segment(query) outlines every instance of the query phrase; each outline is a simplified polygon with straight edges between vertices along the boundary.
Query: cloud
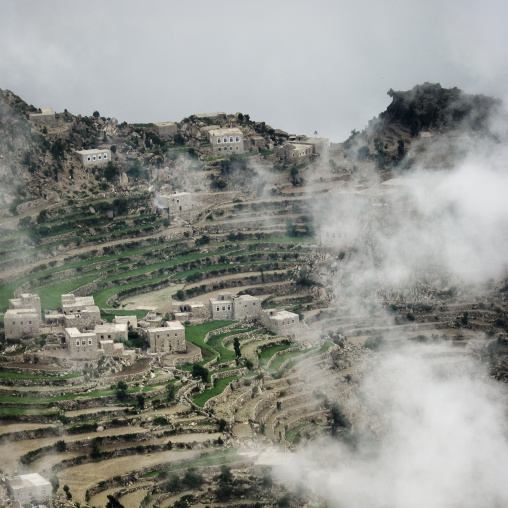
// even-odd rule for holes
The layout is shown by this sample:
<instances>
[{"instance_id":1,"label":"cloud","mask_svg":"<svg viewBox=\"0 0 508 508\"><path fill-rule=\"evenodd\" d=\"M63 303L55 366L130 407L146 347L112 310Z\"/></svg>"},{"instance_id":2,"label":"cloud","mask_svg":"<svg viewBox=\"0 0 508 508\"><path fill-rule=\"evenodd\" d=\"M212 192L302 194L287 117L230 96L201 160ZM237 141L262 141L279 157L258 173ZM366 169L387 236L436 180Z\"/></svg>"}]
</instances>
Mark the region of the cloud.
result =
<instances>
[{"instance_id":1,"label":"cloud","mask_svg":"<svg viewBox=\"0 0 508 508\"><path fill-rule=\"evenodd\" d=\"M508 430L506 420L506 387L491 382L479 366L466 361L451 365L437 364L428 359L435 346L425 346L418 348L411 348L402 354L391 354L382 358L361 382L358 398L371 412L371 421L382 421L382 440L375 446L360 434L356 449L352 450L338 443L330 442L325 446L304 449L294 461L295 467L279 472L283 480L298 484L312 470L311 481L314 491L323 495L335 505L350 508L373 506L399 508L410 506L414 508L433 506L441 508L450 507L506 506L508 499L508 488L504 476L508 466Z\"/></svg>"}]
</instances>

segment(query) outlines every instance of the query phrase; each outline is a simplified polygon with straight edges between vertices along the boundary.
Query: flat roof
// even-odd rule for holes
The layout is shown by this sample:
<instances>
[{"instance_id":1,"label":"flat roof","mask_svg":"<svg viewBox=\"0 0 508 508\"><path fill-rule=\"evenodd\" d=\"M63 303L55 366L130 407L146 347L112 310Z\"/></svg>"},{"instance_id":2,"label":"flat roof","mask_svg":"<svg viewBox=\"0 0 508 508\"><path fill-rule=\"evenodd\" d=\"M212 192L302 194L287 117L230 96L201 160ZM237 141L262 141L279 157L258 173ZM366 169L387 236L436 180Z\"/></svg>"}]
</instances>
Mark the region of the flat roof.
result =
<instances>
[{"instance_id":1,"label":"flat roof","mask_svg":"<svg viewBox=\"0 0 508 508\"><path fill-rule=\"evenodd\" d=\"M251 295L246 294L244 295L236 296L235 299L243 300L247 300L251 301L254 300L258 301L260 299Z\"/></svg>"},{"instance_id":2,"label":"flat roof","mask_svg":"<svg viewBox=\"0 0 508 508\"><path fill-rule=\"evenodd\" d=\"M224 115L225 117L226 113L224 112L214 112L210 113L205 113L192 115L196 118L207 118L216 117L222 115Z\"/></svg>"},{"instance_id":3,"label":"flat roof","mask_svg":"<svg viewBox=\"0 0 508 508\"><path fill-rule=\"evenodd\" d=\"M220 136L224 135L235 134L243 135L242 131L240 129L236 128L219 128L221 129L208 130L209 134L216 136Z\"/></svg>"},{"instance_id":4,"label":"flat roof","mask_svg":"<svg viewBox=\"0 0 508 508\"><path fill-rule=\"evenodd\" d=\"M10 315L8 314L21 315L26 315L33 314L37 315L38 313L35 309L31 308L17 308L15 309L9 309L5 312L5 316Z\"/></svg>"},{"instance_id":5,"label":"flat roof","mask_svg":"<svg viewBox=\"0 0 508 508\"><path fill-rule=\"evenodd\" d=\"M177 330L185 329L184 325L183 325L178 321L170 321L166 322L166 328L168 328L173 330Z\"/></svg>"},{"instance_id":6,"label":"flat roof","mask_svg":"<svg viewBox=\"0 0 508 508\"><path fill-rule=\"evenodd\" d=\"M107 148L102 148L104 149L92 149L76 151L76 153L84 155L93 154L97 154L102 153L107 151L108 152L111 150Z\"/></svg>"},{"instance_id":7,"label":"flat roof","mask_svg":"<svg viewBox=\"0 0 508 508\"><path fill-rule=\"evenodd\" d=\"M85 333L80 332L77 328L73 327L69 328L65 328L65 332L72 338L90 337L91 336L95 337L96 336L95 332L83 332Z\"/></svg>"},{"instance_id":8,"label":"flat roof","mask_svg":"<svg viewBox=\"0 0 508 508\"><path fill-rule=\"evenodd\" d=\"M114 331L115 332L123 332L127 331L127 323L104 323L106 324L96 325L95 327L95 331L99 333L102 332Z\"/></svg>"},{"instance_id":9,"label":"flat roof","mask_svg":"<svg viewBox=\"0 0 508 508\"><path fill-rule=\"evenodd\" d=\"M175 126L176 124L176 123L171 121L168 121L164 122L158 122L153 124L156 126L162 127L167 126Z\"/></svg>"}]
</instances>

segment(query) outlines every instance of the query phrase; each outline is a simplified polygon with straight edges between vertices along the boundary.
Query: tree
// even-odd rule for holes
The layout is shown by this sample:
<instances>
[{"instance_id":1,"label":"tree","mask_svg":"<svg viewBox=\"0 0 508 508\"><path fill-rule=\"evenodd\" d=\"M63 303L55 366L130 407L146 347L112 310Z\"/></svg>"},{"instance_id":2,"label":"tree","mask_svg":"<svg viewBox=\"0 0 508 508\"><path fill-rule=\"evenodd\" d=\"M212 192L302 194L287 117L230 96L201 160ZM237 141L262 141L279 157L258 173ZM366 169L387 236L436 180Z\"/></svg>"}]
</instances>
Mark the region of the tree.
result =
<instances>
[{"instance_id":1,"label":"tree","mask_svg":"<svg viewBox=\"0 0 508 508\"><path fill-rule=\"evenodd\" d=\"M90 455L93 459L99 458L100 457L100 453L99 444L98 438L94 438L92 441L92 445Z\"/></svg>"},{"instance_id":2,"label":"tree","mask_svg":"<svg viewBox=\"0 0 508 508\"><path fill-rule=\"evenodd\" d=\"M163 488L165 492L177 492L182 489L181 488L181 483L180 479L178 475L173 473L163 485Z\"/></svg>"},{"instance_id":3,"label":"tree","mask_svg":"<svg viewBox=\"0 0 508 508\"><path fill-rule=\"evenodd\" d=\"M106 508L124 508L124 507L113 495L109 495L108 493L107 497L108 501L106 505Z\"/></svg>"},{"instance_id":4,"label":"tree","mask_svg":"<svg viewBox=\"0 0 508 508\"><path fill-rule=\"evenodd\" d=\"M66 495L66 497L68 500L72 499L72 495L71 493L68 485L64 485L63 489Z\"/></svg>"},{"instance_id":5,"label":"tree","mask_svg":"<svg viewBox=\"0 0 508 508\"><path fill-rule=\"evenodd\" d=\"M96 119L98 119L100 117L100 113L98 111L94 111L93 113L93 117Z\"/></svg>"},{"instance_id":6,"label":"tree","mask_svg":"<svg viewBox=\"0 0 508 508\"><path fill-rule=\"evenodd\" d=\"M142 394L138 394L136 397L137 402L138 406L140 409L144 409L145 405L145 398Z\"/></svg>"},{"instance_id":7,"label":"tree","mask_svg":"<svg viewBox=\"0 0 508 508\"><path fill-rule=\"evenodd\" d=\"M116 154L117 148L117 146L115 145L111 145L110 150L113 154Z\"/></svg>"},{"instance_id":8,"label":"tree","mask_svg":"<svg viewBox=\"0 0 508 508\"><path fill-rule=\"evenodd\" d=\"M181 301L185 300L185 294L183 290L181 289L177 291L176 294L177 299Z\"/></svg>"},{"instance_id":9,"label":"tree","mask_svg":"<svg viewBox=\"0 0 508 508\"><path fill-rule=\"evenodd\" d=\"M218 422L218 424L219 432L223 432L226 429L227 425L227 421L224 419L220 419Z\"/></svg>"},{"instance_id":10,"label":"tree","mask_svg":"<svg viewBox=\"0 0 508 508\"><path fill-rule=\"evenodd\" d=\"M189 468L185 474L182 482L190 489L197 489L201 487L204 482L203 476L193 468Z\"/></svg>"},{"instance_id":11,"label":"tree","mask_svg":"<svg viewBox=\"0 0 508 508\"><path fill-rule=\"evenodd\" d=\"M66 444L64 440L60 440L55 443L55 448L57 452L61 453L66 451Z\"/></svg>"},{"instance_id":12,"label":"tree","mask_svg":"<svg viewBox=\"0 0 508 508\"><path fill-rule=\"evenodd\" d=\"M298 169L295 167L293 167L290 172L291 180L293 186L297 186L299 182L298 175Z\"/></svg>"},{"instance_id":13,"label":"tree","mask_svg":"<svg viewBox=\"0 0 508 508\"><path fill-rule=\"evenodd\" d=\"M127 385L124 381L120 381L117 383L116 390L116 396L118 400L122 401L126 399L127 397Z\"/></svg>"},{"instance_id":14,"label":"tree","mask_svg":"<svg viewBox=\"0 0 508 508\"><path fill-rule=\"evenodd\" d=\"M104 170L104 176L108 182L111 182L115 177L117 173L117 169L115 165L114 165L112 161L108 161L108 162Z\"/></svg>"},{"instance_id":15,"label":"tree","mask_svg":"<svg viewBox=\"0 0 508 508\"><path fill-rule=\"evenodd\" d=\"M204 384L205 383L206 383L208 378L209 370L204 367L198 364L194 364L193 367L192 373L194 378L201 378Z\"/></svg>"},{"instance_id":16,"label":"tree","mask_svg":"<svg viewBox=\"0 0 508 508\"><path fill-rule=\"evenodd\" d=\"M235 337L234 340L234 347L235 353L237 358L241 357L240 343L238 337Z\"/></svg>"},{"instance_id":17,"label":"tree","mask_svg":"<svg viewBox=\"0 0 508 508\"><path fill-rule=\"evenodd\" d=\"M59 479L56 475L52 475L49 479L49 480L52 485L53 494L57 492L60 485L59 480Z\"/></svg>"}]
</instances>

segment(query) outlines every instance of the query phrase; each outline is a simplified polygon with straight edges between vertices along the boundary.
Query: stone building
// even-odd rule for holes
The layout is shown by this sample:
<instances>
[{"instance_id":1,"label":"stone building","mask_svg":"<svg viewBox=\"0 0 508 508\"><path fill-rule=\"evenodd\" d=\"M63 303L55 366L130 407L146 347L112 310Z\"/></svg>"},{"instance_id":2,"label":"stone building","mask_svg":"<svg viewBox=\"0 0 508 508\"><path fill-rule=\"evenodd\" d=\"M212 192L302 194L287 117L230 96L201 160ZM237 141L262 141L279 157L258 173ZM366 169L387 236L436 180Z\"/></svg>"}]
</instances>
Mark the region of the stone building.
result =
<instances>
[{"instance_id":1,"label":"stone building","mask_svg":"<svg viewBox=\"0 0 508 508\"><path fill-rule=\"evenodd\" d=\"M165 327L150 328L146 330L147 337L150 344L150 352L157 353L184 353L187 351L187 347L185 339L185 327L178 321L170 321L172 322L167 322Z\"/></svg>"},{"instance_id":2,"label":"stone building","mask_svg":"<svg viewBox=\"0 0 508 508\"><path fill-rule=\"evenodd\" d=\"M329 140L325 138L310 138L304 135L289 135L288 141L281 146L277 148L275 152L278 157L288 162L300 162L308 159L313 155L320 155L323 157L327 156L329 152Z\"/></svg>"},{"instance_id":3,"label":"stone building","mask_svg":"<svg viewBox=\"0 0 508 508\"><path fill-rule=\"evenodd\" d=\"M209 318L209 306L207 306L201 302L182 302L172 301L172 311L175 317L175 319L182 322L190 319L203 320Z\"/></svg>"},{"instance_id":4,"label":"stone building","mask_svg":"<svg viewBox=\"0 0 508 508\"><path fill-rule=\"evenodd\" d=\"M29 120L35 123L42 124L52 123L55 119L55 115L54 111L50 108L42 108L40 113L29 113Z\"/></svg>"},{"instance_id":5,"label":"stone building","mask_svg":"<svg viewBox=\"0 0 508 508\"><path fill-rule=\"evenodd\" d=\"M94 300L92 296L78 297L71 293L62 295L62 309L64 316L64 326L67 328L77 328L81 331L93 329L97 325L103 324L100 315L100 309L94 304Z\"/></svg>"},{"instance_id":6,"label":"stone building","mask_svg":"<svg viewBox=\"0 0 508 508\"><path fill-rule=\"evenodd\" d=\"M50 482L37 473L28 474L10 477L9 476L5 477L5 482L9 495L13 500L18 502L22 505L31 503L36 505L50 502L52 494L52 486Z\"/></svg>"},{"instance_id":7,"label":"stone building","mask_svg":"<svg viewBox=\"0 0 508 508\"><path fill-rule=\"evenodd\" d=\"M77 328L65 328L65 340L68 352L71 358L86 359L94 359L98 358L100 354L99 349L99 342L95 331L80 332Z\"/></svg>"},{"instance_id":8,"label":"stone building","mask_svg":"<svg viewBox=\"0 0 508 508\"><path fill-rule=\"evenodd\" d=\"M229 320L234 319L233 314L233 300L230 292L222 292L224 293L219 293L216 299L210 299L210 306L211 316L213 320Z\"/></svg>"},{"instance_id":9,"label":"stone building","mask_svg":"<svg viewBox=\"0 0 508 508\"><path fill-rule=\"evenodd\" d=\"M171 137L177 134L178 129L176 123L170 121L155 123L153 127L154 132L161 138L166 138Z\"/></svg>"},{"instance_id":10,"label":"stone building","mask_svg":"<svg viewBox=\"0 0 508 508\"><path fill-rule=\"evenodd\" d=\"M90 149L86 150L76 151L81 163L85 166L94 166L106 163L111 160L111 151L108 149Z\"/></svg>"},{"instance_id":11,"label":"stone building","mask_svg":"<svg viewBox=\"0 0 508 508\"><path fill-rule=\"evenodd\" d=\"M237 128L222 128L208 131L209 139L213 153L217 155L224 155L236 153L237 154L244 153L243 134L241 130Z\"/></svg>"},{"instance_id":12,"label":"stone building","mask_svg":"<svg viewBox=\"0 0 508 508\"><path fill-rule=\"evenodd\" d=\"M9 299L9 309L34 309L37 314L41 317L41 306L40 297L36 294L21 294L19 298Z\"/></svg>"},{"instance_id":13,"label":"stone building","mask_svg":"<svg viewBox=\"0 0 508 508\"><path fill-rule=\"evenodd\" d=\"M38 334L41 320L40 313L38 313L33 309L8 309L4 316L5 340L28 338Z\"/></svg>"},{"instance_id":14,"label":"stone building","mask_svg":"<svg viewBox=\"0 0 508 508\"><path fill-rule=\"evenodd\" d=\"M103 323L105 324L96 325L94 331L98 337L99 341L104 340L108 340L125 342L128 338L128 328L126 323L119 324L117 323Z\"/></svg>"},{"instance_id":15,"label":"stone building","mask_svg":"<svg viewBox=\"0 0 508 508\"><path fill-rule=\"evenodd\" d=\"M261 313L261 304L260 299L250 295L241 295L233 298L233 303L234 319L243 321L244 320L251 320L255 319L259 317Z\"/></svg>"},{"instance_id":16,"label":"stone building","mask_svg":"<svg viewBox=\"0 0 508 508\"><path fill-rule=\"evenodd\" d=\"M41 305L39 296L35 294L21 294L19 298L9 299L9 308L6 312L4 318L5 337L7 340L27 338L38 334L41 323Z\"/></svg>"},{"instance_id":17,"label":"stone building","mask_svg":"<svg viewBox=\"0 0 508 508\"><path fill-rule=\"evenodd\" d=\"M113 320L114 323L119 324L125 324L129 327L130 326L134 329L138 327L137 316L135 315L128 315L124 316L116 315Z\"/></svg>"},{"instance_id":18,"label":"stone building","mask_svg":"<svg viewBox=\"0 0 508 508\"><path fill-rule=\"evenodd\" d=\"M258 318L261 313L261 304L258 298L248 295L243 295L232 298L231 293L225 292L223 293L219 293L216 299L210 299L210 312L212 319L217 320L228 319L241 320L252 320Z\"/></svg>"},{"instance_id":19,"label":"stone building","mask_svg":"<svg viewBox=\"0 0 508 508\"><path fill-rule=\"evenodd\" d=\"M155 199L155 205L165 211L169 217L176 217L188 212L192 211L194 206L192 194L187 192L177 192L179 193L161 194L157 195Z\"/></svg>"},{"instance_id":20,"label":"stone building","mask_svg":"<svg viewBox=\"0 0 508 508\"><path fill-rule=\"evenodd\" d=\"M270 309L262 311L261 319L263 326L278 335L294 335L299 327L299 315L284 310L280 311Z\"/></svg>"}]
</instances>

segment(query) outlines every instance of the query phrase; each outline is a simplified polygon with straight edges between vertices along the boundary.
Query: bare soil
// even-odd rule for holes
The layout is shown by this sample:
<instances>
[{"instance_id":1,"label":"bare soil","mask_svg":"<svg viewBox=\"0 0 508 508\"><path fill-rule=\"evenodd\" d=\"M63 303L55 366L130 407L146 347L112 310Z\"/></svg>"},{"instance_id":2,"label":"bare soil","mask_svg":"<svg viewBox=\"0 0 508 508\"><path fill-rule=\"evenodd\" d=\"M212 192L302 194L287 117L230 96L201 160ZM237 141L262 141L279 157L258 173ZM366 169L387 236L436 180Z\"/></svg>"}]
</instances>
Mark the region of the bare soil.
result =
<instances>
[{"instance_id":1,"label":"bare soil","mask_svg":"<svg viewBox=\"0 0 508 508\"><path fill-rule=\"evenodd\" d=\"M129 456L111 459L99 462L80 465L69 468L59 473L60 485L68 485L73 496L73 501L83 503L86 490L91 486L99 482L115 476L122 475L141 468L158 464L163 464L174 461L191 459L196 457L202 452L199 450L184 450L180 451L169 451L159 452L141 455L135 457Z\"/></svg>"}]
</instances>

